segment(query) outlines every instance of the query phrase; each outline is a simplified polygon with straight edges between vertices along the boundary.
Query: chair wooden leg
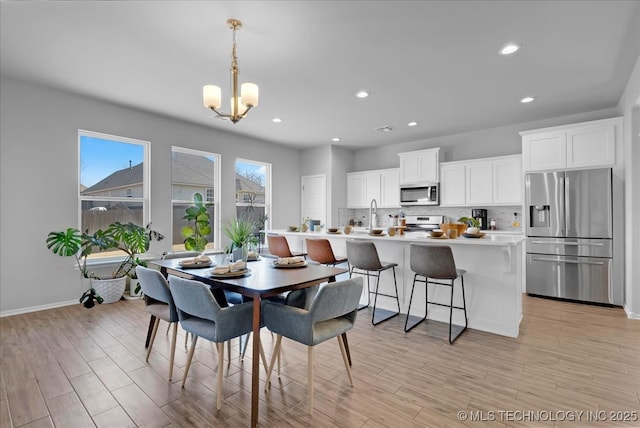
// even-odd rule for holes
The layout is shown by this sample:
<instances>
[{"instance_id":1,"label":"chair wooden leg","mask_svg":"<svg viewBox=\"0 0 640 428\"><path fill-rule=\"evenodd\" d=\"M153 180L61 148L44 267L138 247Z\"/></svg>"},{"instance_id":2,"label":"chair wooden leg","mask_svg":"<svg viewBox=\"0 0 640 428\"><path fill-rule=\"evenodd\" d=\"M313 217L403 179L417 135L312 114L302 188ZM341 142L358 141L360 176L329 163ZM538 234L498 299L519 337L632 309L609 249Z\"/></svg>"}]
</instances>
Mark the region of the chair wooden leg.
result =
<instances>
[{"instance_id":1,"label":"chair wooden leg","mask_svg":"<svg viewBox=\"0 0 640 428\"><path fill-rule=\"evenodd\" d=\"M281 335L277 335L276 343L273 352L269 366L267 371L267 375L265 385L265 390L269 388L270 383L270 379L274 364L277 357L280 351L282 337Z\"/></svg>"},{"instance_id":2,"label":"chair wooden leg","mask_svg":"<svg viewBox=\"0 0 640 428\"><path fill-rule=\"evenodd\" d=\"M174 322L173 325L173 329L171 343L170 360L169 365L170 363L169 372L169 381L173 380L172 379L173 368L174 368L175 351L177 336L178 322Z\"/></svg>"},{"instance_id":3,"label":"chair wooden leg","mask_svg":"<svg viewBox=\"0 0 640 428\"><path fill-rule=\"evenodd\" d=\"M228 361L228 365L230 365L231 361L231 340L229 340L227 344Z\"/></svg>"},{"instance_id":4,"label":"chair wooden leg","mask_svg":"<svg viewBox=\"0 0 640 428\"><path fill-rule=\"evenodd\" d=\"M218 366L217 371L218 369L217 378L217 410L220 410L222 405L222 384L223 376L224 354L224 342L219 342L221 343L217 343L218 353Z\"/></svg>"},{"instance_id":5,"label":"chair wooden leg","mask_svg":"<svg viewBox=\"0 0 640 428\"><path fill-rule=\"evenodd\" d=\"M308 346L308 386L309 408L309 414L312 415L313 413L313 389L314 391L313 382L313 377L314 373L313 368L314 364L313 351L313 346Z\"/></svg>"},{"instance_id":6,"label":"chair wooden leg","mask_svg":"<svg viewBox=\"0 0 640 428\"><path fill-rule=\"evenodd\" d=\"M242 360L244 359L245 355L248 345L251 336L251 332L249 332L248 334L247 332L246 338L245 340L242 348L241 359ZM240 342L242 342L241 339Z\"/></svg>"},{"instance_id":7,"label":"chair wooden leg","mask_svg":"<svg viewBox=\"0 0 640 428\"><path fill-rule=\"evenodd\" d=\"M160 319L156 317L153 329L149 343L149 344L145 361L149 362L148 361L152 348L156 335L160 320Z\"/></svg>"},{"instance_id":8,"label":"chair wooden leg","mask_svg":"<svg viewBox=\"0 0 640 428\"><path fill-rule=\"evenodd\" d=\"M351 386L353 386L353 382L352 375L350 367L350 362L348 358L347 357L345 346L343 339L341 335L338 335L337 337L341 352L345 365L346 369L350 382Z\"/></svg>"},{"instance_id":9,"label":"chair wooden leg","mask_svg":"<svg viewBox=\"0 0 640 428\"><path fill-rule=\"evenodd\" d=\"M189 333L187 332L185 332L185 339L184 344L185 350L188 349L188 339Z\"/></svg>"},{"instance_id":10,"label":"chair wooden leg","mask_svg":"<svg viewBox=\"0 0 640 428\"><path fill-rule=\"evenodd\" d=\"M261 343L261 340L260 342L260 355L265 371L268 371L268 366L265 353Z\"/></svg>"},{"instance_id":11,"label":"chair wooden leg","mask_svg":"<svg viewBox=\"0 0 640 428\"><path fill-rule=\"evenodd\" d=\"M183 376L182 387L183 388L184 388L186 380L192 361L192 360L196 346L198 336L193 335L191 346L188 356Z\"/></svg>"}]
</instances>

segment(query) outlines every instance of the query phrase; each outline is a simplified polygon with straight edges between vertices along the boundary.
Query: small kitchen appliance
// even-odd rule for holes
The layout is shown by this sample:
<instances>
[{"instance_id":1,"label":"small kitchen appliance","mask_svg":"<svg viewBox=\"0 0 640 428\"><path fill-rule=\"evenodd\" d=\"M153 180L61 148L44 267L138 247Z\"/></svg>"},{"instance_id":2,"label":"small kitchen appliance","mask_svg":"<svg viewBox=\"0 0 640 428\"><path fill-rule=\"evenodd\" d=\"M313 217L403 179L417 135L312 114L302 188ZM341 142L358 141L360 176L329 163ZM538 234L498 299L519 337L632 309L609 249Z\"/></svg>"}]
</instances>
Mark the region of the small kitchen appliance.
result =
<instances>
[{"instance_id":1,"label":"small kitchen appliance","mask_svg":"<svg viewBox=\"0 0 640 428\"><path fill-rule=\"evenodd\" d=\"M479 229L483 230L487 230L488 228L487 210L485 209L472 209L472 214L470 215L480 223Z\"/></svg>"}]
</instances>

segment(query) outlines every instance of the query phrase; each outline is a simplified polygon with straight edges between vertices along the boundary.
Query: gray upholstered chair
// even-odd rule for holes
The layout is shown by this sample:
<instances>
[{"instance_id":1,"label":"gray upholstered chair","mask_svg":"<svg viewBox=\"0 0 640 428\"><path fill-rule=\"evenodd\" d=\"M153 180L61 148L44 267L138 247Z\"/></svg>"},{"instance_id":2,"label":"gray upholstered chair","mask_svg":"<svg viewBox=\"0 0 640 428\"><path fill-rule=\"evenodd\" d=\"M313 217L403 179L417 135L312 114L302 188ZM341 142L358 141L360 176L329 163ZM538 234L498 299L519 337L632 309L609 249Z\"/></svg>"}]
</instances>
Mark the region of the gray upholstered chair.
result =
<instances>
[{"instance_id":1,"label":"gray upholstered chair","mask_svg":"<svg viewBox=\"0 0 640 428\"><path fill-rule=\"evenodd\" d=\"M374 301L372 317L372 324L376 325L380 323L396 316L400 313L400 308L395 270L397 263L387 262L382 262L379 258L375 245L372 241L352 240L346 240L347 256L350 267L349 273L350 277L355 273L367 276L367 305L361 305L358 309L363 309L371 305L371 294L374 294ZM392 269L395 291L395 295L382 293L379 292L380 275L384 270ZM395 299L398 311L394 312L383 309L377 308L377 302L378 296L382 296ZM375 289L372 293L370 283L370 276L376 279Z\"/></svg>"},{"instance_id":2,"label":"gray upholstered chair","mask_svg":"<svg viewBox=\"0 0 640 428\"><path fill-rule=\"evenodd\" d=\"M169 375L169 380L171 380L173 371L178 322L178 316L172 295L167 281L159 271L140 266L136 266L136 273L145 297L145 310L155 317L154 324L146 356L146 361L148 361L159 325L161 319L173 325L173 330L171 339L171 343Z\"/></svg>"},{"instance_id":3,"label":"gray upholstered chair","mask_svg":"<svg viewBox=\"0 0 640 428\"><path fill-rule=\"evenodd\" d=\"M410 268L414 273L414 277L404 330L408 332L427 318L428 304L450 307L448 340L451 345L468 326L464 287L464 276L465 270L456 268L455 262L450 246L445 246L410 244ZM425 283L425 316L409 325L409 319L417 317L409 316L416 282ZM428 295L428 284L445 286L450 287L450 302L446 304L435 302L429 302ZM457 332L452 336L453 309L463 310L464 316L464 326L457 326ZM454 284L456 278L460 278L462 293L462 306L454 306Z\"/></svg>"},{"instance_id":4,"label":"gray upholstered chair","mask_svg":"<svg viewBox=\"0 0 640 428\"><path fill-rule=\"evenodd\" d=\"M265 389L269 386L272 370L280 349L283 336L308 346L308 391L309 413L313 414L313 352L314 346L332 338L337 337L351 386L353 382L350 368L341 335L353 327L356 319L358 305L363 286L362 277L348 280L328 283L320 287L307 309L291 305L283 305L267 301L263 302L263 320L268 329L277 334L276 342L267 374ZM299 304L304 304L308 296L303 296L296 293L295 297Z\"/></svg>"},{"instance_id":5,"label":"gray upholstered chair","mask_svg":"<svg viewBox=\"0 0 640 428\"><path fill-rule=\"evenodd\" d=\"M224 359L224 342L248 333L252 330L253 322L253 303L249 302L228 307L221 307L206 284L196 281L175 277L170 284L170 288L173 295L180 323L183 329L194 336L190 348L182 382L182 387L184 387L192 361L198 337L201 337L217 344L218 353L217 392L217 409L221 409L222 401L222 379ZM260 349L262 359L266 369L266 359L262 350Z\"/></svg>"}]
</instances>

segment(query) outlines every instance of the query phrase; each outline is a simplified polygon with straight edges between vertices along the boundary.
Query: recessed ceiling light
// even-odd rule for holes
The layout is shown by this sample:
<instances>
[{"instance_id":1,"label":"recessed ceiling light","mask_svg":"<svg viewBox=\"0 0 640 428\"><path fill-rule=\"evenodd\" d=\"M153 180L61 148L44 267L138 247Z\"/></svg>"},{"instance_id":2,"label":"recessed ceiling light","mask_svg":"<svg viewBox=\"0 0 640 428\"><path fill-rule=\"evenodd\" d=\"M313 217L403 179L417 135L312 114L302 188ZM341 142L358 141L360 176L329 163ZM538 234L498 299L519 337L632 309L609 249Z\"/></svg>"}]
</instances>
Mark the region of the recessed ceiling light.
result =
<instances>
[{"instance_id":1,"label":"recessed ceiling light","mask_svg":"<svg viewBox=\"0 0 640 428\"><path fill-rule=\"evenodd\" d=\"M369 92L364 90L362 90L356 93L356 97L361 98L365 98L369 96Z\"/></svg>"},{"instance_id":2,"label":"recessed ceiling light","mask_svg":"<svg viewBox=\"0 0 640 428\"><path fill-rule=\"evenodd\" d=\"M280 118L274 118L273 117L272 122L277 123L281 123L282 121L282 119Z\"/></svg>"},{"instance_id":3,"label":"recessed ceiling light","mask_svg":"<svg viewBox=\"0 0 640 428\"><path fill-rule=\"evenodd\" d=\"M528 96L523 98L519 101L522 103L529 103L535 100L535 98L530 96Z\"/></svg>"},{"instance_id":4,"label":"recessed ceiling light","mask_svg":"<svg viewBox=\"0 0 640 428\"><path fill-rule=\"evenodd\" d=\"M508 55L512 54L516 52L520 49L521 46L517 44L510 43L501 48L499 52L502 55Z\"/></svg>"},{"instance_id":5,"label":"recessed ceiling light","mask_svg":"<svg viewBox=\"0 0 640 428\"><path fill-rule=\"evenodd\" d=\"M341 138L337 137L332 138L332 141L335 142L340 142L341 140Z\"/></svg>"},{"instance_id":6,"label":"recessed ceiling light","mask_svg":"<svg viewBox=\"0 0 640 428\"><path fill-rule=\"evenodd\" d=\"M412 127L417 125L419 123L415 121L410 121L412 122L407 123L407 126Z\"/></svg>"}]
</instances>

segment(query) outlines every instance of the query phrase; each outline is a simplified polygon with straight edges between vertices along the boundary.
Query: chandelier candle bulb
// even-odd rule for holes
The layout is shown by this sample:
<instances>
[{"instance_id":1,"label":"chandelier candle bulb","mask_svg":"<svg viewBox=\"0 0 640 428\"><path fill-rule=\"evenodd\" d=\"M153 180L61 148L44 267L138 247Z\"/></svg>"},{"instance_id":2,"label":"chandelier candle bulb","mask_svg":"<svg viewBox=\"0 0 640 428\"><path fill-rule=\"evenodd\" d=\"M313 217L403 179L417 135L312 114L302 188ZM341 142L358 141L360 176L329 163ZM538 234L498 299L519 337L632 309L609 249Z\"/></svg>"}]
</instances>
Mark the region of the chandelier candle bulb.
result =
<instances>
[{"instance_id":1,"label":"chandelier candle bulb","mask_svg":"<svg viewBox=\"0 0 640 428\"><path fill-rule=\"evenodd\" d=\"M203 92L204 106L208 108L216 108L216 109L221 107L221 89L219 86L211 85L205 85L203 88Z\"/></svg>"},{"instance_id":2,"label":"chandelier candle bulb","mask_svg":"<svg viewBox=\"0 0 640 428\"><path fill-rule=\"evenodd\" d=\"M241 86L241 104L247 106L256 107L258 104L258 100L259 90L257 85L253 83L243 83Z\"/></svg>"}]
</instances>

